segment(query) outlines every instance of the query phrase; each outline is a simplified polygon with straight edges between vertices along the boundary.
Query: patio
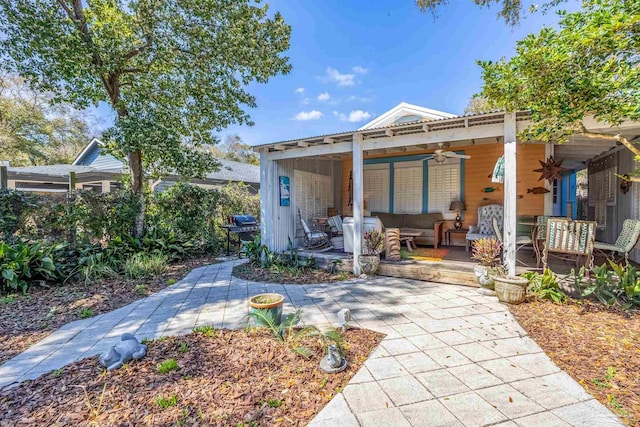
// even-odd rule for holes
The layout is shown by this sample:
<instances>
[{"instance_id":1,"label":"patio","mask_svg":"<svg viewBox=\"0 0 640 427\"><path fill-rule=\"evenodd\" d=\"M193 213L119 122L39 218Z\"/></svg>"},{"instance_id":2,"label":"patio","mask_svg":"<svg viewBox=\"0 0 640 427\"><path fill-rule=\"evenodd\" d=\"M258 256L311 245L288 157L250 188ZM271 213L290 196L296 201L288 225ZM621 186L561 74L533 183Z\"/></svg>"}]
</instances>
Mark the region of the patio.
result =
<instances>
[{"instance_id":1,"label":"patio","mask_svg":"<svg viewBox=\"0 0 640 427\"><path fill-rule=\"evenodd\" d=\"M275 291L285 294L285 312L301 307L306 323L337 323L337 312L342 308L350 308L355 325L388 334L348 385L312 421L311 426L389 426L457 425L476 426L512 421L512 425L621 425L618 419L592 397L568 375L556 367L495 297L480 295L476 290L467 287L401 279L378 278L353 280L329 285L286 285L249 282L233 278L231 272L237 260L194 269L184 280L152 296L110 313L72 323L0 367L0 386L33 378L79 359L99 354L116 341L123 332L134 333L139 339L190 333L194 326L212 324L217 327L238 328L245 313L247 296L263 292Z\"/></svg>"}]
</instances>

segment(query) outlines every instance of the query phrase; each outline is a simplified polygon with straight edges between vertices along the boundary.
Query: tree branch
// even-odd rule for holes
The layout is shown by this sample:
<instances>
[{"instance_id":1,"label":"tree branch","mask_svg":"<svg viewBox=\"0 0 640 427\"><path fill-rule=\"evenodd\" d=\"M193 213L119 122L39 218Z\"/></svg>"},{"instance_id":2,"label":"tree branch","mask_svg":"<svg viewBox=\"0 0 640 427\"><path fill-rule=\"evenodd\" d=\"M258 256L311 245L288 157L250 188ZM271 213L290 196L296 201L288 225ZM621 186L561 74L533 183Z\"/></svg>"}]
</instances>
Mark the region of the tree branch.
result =
<instances>
[{"instance_id":1,"label":"tree branch","mask_svg":"<svg viewBox=\"0 0 640 427\"><path fill-rule=\"evenodd\" d=\"M589 138L599 139L603 139L619 141L621 143L635 155L640 157L640 149L632 143L625 137L620 134L613 135L604 133L592 132L587 129L581 121L579 125L582 135Z\"/></svg>"},{"instance_id":2,"label":"tree branch","mask_svg":"<svg viewBox=\"0 0 640 427\"><path fill-rule=\"evenodd\" d=\"M123 59L126 61L138 55L148 48L150 47L150 42L148 39L147 42L143 45L133 49L124 55Z\"/></svg>"}]
</instances>

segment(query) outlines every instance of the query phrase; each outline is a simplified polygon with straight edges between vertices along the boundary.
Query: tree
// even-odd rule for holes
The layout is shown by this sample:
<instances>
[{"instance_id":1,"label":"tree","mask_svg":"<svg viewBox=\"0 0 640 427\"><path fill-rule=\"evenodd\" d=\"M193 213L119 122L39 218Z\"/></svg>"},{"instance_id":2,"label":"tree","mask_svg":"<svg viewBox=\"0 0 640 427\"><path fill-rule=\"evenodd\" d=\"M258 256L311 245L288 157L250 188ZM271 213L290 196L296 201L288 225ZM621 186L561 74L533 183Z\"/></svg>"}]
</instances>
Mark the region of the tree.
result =
<instances>
[{"instance_id":1,"label":"tree","mask_svg":"<svg viewBox=\"0 0 640 427\"><path fill-rule=\"evenodd\" d=\"M485 7L489 7L494 4L498 4L501 8L497 16L504 20L508 25L513 26L517 25L521 21L524 5L521 0L471 0L478 6ZM438 7L448 4L448 0L416 0L416 3L423 12L431 12L435 17ZM546 11L562 3L566 2L566 0L550 0L542 4L542 10ZM530 12L536 11L539 7L534 4L529 7Z\"/></svg>"},{"instance_id":2,"label":"tree","mask_svg":"<svg viewBox=\"0 0 640 427\"><path fill-rule=\"evenodd\" d=\"M523 132L522 137L528 139L566 141L569 135L579 133L587 137L618 141L635 154L636 160L640 160L640 148L621 134L591 133L584 124L585 117L592 117L613 127L627 120L640 121L640 2L620 0L584 0L582 11L571 13L559 12L562 18L557 29L545 27L537 34L529 35L517 43L517 55L511 59L496 62L480 61L484 82L481 95L507 111L530 110L532 115L532 124Z\"/></svg>"},{"instance_id":3,"label":"tree","mask_svg":"<svg viewBox=\"0 0 640 427\"><path fill-rule=\"evenodd\" d=\"M255 99L244 88L253 81L264 83L272 76L290 71L289 59L281 54L289 47L290 28L278 12L268 18L268 6L257 7L249 0L56 0L0 0L0 31L5 39L0 46L0 54L8 59L1 64L5 68L26 78L34 89L54 93L53 102L67 101L79 109L101 102L107 102L117 114L115 124L103 135L109 151L119 157L128 157L133 193L142 200L145 166L152 166L155 171L191 177L201 177L219 166L213 157L204 149L204 145L217 143L214 133L232 124L252 124L243 106L256 107ZM141 236L144 226L144 213L142 209L135 222L134 233Z\"/></svg>"},{"instance_id":4,"label":"tree","mask_svg":"<svg viewBox=\"0 0 640 427\"><path fill-rule=\"evenodd\" d=\"M464 112L466 114L481 114L490 112L496 110L487 99L481 96L475 95L469 100L467 107L465 107Z\"/></svg>"},{"instance_id":5,"label":"tree","mask_svg":"<svg viewBox=\"0 0 640 427\"><path fill-rule=\"evenodd\" d=\"M222 144L207 147L208 149L216 158L220 158L255 165L259 165L259 158L249 145L243 143L239 135L236 134L232 135L228 135Z\"/></svg>"},{"instance_id":6,"label":"tree","mask_svg":"<svg viewBox=\"0 0 640 427\"><path fill-rule=\"evenodd\" d=\"M12 165L21 166L60 163L70 163L89 139L89 127L84 119L68 105L60 104L53 108L48 105L49 95L31 91L22 79L16 76L0 75L0 160L10 160Z\"/></svg>"}]
</instances>

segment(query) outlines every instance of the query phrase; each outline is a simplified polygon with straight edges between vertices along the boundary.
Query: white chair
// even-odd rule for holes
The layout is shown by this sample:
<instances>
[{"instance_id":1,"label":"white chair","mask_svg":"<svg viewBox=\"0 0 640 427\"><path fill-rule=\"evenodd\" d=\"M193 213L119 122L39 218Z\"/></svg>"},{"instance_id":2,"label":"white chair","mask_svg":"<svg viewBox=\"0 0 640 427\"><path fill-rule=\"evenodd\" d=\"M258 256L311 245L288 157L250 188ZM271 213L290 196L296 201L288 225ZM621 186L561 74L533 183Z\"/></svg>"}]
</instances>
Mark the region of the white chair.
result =
<instances>
[{"instance_id":1,"label":"white chair","mask_svg":"<svg viewBox=\"0 0 640 427\"><path fill-rule=\"evenodd\" d=\"M321 249L327 250L331 249L331 244L328 236L325 232L310 229L305 220L301 217L301 213L298 208L298 217L305 235L303 236L305 248L308 249Z\"/></svg>"}]
</instances>

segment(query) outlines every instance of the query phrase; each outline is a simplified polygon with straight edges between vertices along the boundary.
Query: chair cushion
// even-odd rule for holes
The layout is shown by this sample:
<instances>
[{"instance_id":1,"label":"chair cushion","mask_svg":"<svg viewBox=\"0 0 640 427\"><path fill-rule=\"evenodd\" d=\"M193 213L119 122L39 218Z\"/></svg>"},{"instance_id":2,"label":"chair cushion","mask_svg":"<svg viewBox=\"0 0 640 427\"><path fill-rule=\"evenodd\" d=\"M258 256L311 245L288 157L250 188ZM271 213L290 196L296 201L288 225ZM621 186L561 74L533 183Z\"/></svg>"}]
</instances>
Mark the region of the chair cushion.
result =
<instances>
[{"instance_id":1,"label":"chair cushion","mask_svg":"<svg viewBox=\"0 0 640 427\"><path fill-rule=\"evenodd\" d=\"M474 233L470 233L470 232L466 234L466 240L471 240L469 241L477 240L485 238L489 238L493 237L493 234Z\"/></svg>"},{"instance_id":2,"label":"chair cushion","mask_svg":"<svg viewBox=\"0 0 640 427\"><path fill-rule=\"evenodd\" d=\"M372 217L378 217L381 221L385 228L400 228L403 226L404 214L398 214L379 212L372 212Z\"/></svg>"},{"instance_id":3,"label":"chair cushion","mask_svg":"<svg viewBox=\"0 0 640 427\"><path fill-rule=\"evenodd\" d=\"M407 228L426 229L433 229L436 222L441 221L443 218L441 213L422 213L420 214L406 214L404 220L403 226Z\"/></svg>"}]
</instances>

